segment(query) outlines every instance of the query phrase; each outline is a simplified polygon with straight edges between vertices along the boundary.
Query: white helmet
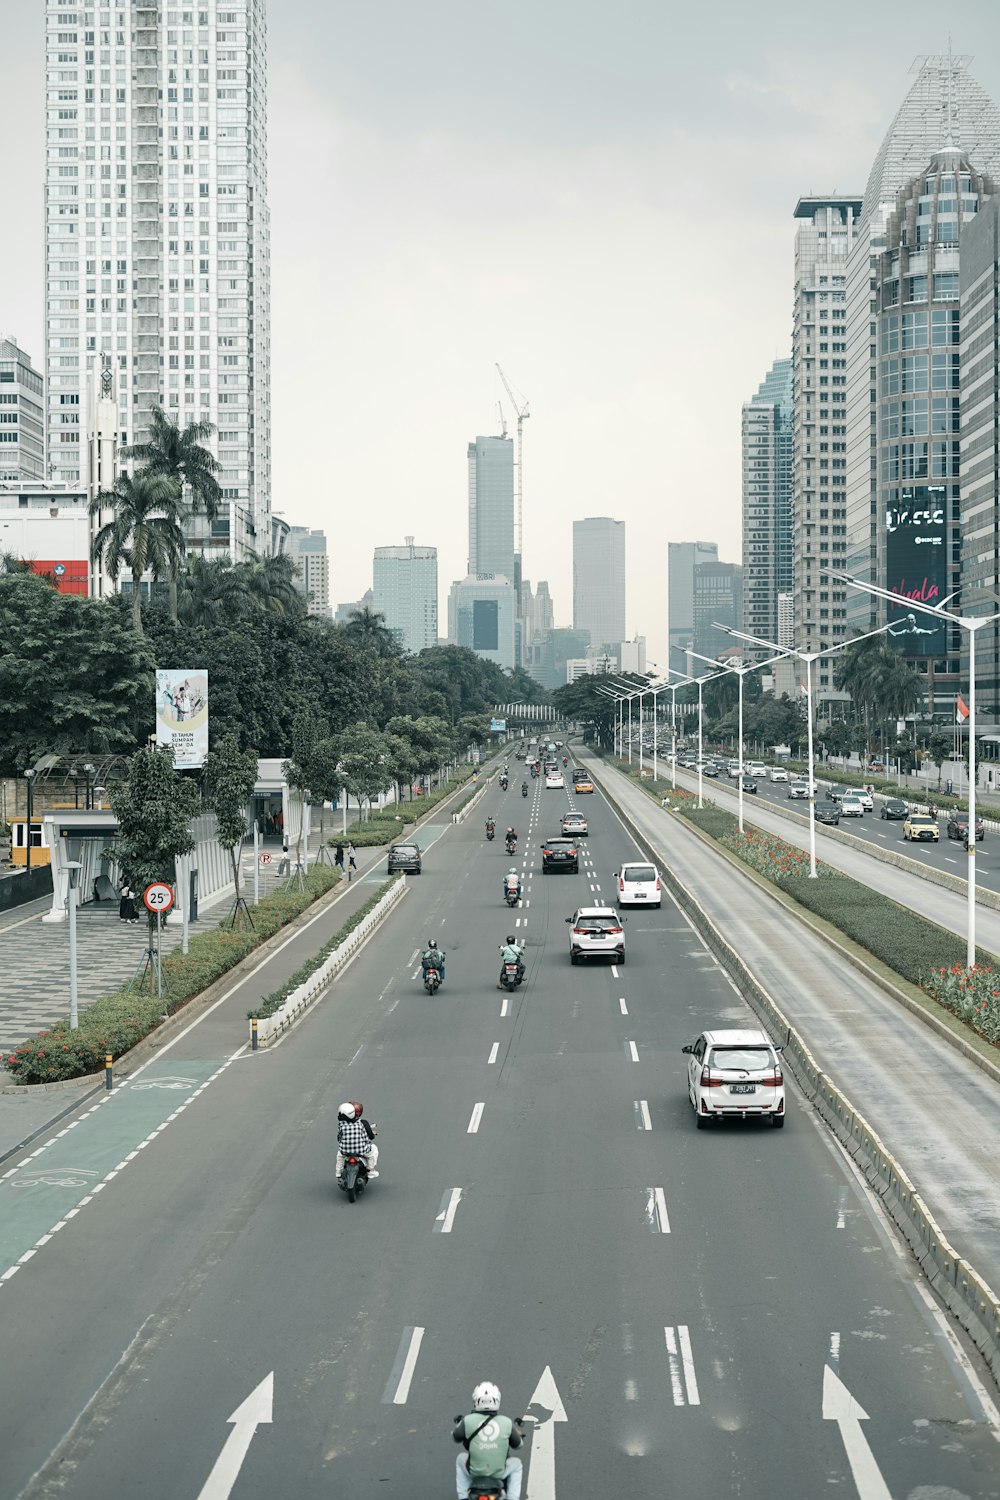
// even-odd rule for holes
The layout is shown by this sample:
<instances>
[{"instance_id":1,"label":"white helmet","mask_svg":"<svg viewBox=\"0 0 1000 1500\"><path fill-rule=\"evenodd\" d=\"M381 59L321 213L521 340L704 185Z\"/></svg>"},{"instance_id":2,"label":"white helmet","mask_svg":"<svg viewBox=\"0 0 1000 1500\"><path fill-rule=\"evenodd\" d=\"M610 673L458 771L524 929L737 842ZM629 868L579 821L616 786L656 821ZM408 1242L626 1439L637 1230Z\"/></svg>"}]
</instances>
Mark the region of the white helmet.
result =
<instances>
[{"instance_id":1,"label":"white helmet","mask_svg":"<svg viewBox=\"0 0 1000 1500\"><path fill-rule=\"evenodd\" d=\"M501 1404L501 1392L495 1384L485 1381L476 1386L472 1394L473 1409L478 1412L498 1412Z\"/></svg>"},{"instance_id":2,"label":"white helmet","mask_svg":"<svg viewBox=\"0 0 1000 1500\"><path fill-rule=\"evenodd\" d=\"M352 1101L346 1101L339 1106L338 1113L338 1118L347 1121L353 1121L356 1116L356 1107Z\"/></svg>"}]
</instances>

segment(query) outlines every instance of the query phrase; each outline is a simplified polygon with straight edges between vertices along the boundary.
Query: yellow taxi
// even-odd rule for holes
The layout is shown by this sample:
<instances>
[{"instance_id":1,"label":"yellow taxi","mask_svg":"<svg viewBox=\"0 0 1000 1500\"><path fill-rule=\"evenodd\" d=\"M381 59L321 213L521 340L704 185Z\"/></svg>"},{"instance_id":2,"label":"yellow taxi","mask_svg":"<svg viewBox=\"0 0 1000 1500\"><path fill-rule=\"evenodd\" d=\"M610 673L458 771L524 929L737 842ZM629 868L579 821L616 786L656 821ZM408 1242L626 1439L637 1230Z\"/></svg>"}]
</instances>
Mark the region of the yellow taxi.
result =
<instances>
[{"instance_id":1,"label":"yellow taxi","mask_svg":"<svg viewBox=\"0 0 1000 1500\"><path fill-rule=\"evenodd\" d=\"M904 821L903 836L905 841L931 841L938 842L940 837L940 830L937 820L924 813L911 812Z\"/></svg>"},{"instance_id":2,"label":"yellow taxi","mask_svg":"<svg viewBox=\"0 0 1000 1500\"><path fill-rule=\"evenodd\" d=\"M574 781L574 791L580 794L592 794L595 790L592 782L588 777Z\"/></svg>"}]
</instances>

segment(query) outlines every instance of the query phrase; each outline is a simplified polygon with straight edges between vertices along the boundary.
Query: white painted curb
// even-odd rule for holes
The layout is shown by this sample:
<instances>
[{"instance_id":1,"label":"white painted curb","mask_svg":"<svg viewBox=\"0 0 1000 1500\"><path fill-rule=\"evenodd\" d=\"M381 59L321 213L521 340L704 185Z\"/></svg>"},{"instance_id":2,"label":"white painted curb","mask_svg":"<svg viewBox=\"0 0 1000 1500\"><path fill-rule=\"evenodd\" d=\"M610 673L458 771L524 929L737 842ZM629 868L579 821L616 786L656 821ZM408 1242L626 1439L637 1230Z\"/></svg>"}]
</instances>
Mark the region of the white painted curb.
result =
<instances>
[{"instance_id":1,"label":"white painted curb","mask_svg":"<svg viewBox=\"0 0 1000 1500\"><path fill-rule=\"evenodd\" d=\"M319 996L336 977L339 971L350 961L386 915L403 897L406 891L405 879L397 880L359 924L308 979L287 997L280 1008L270 1016L261 1018L257 1022L258 1046L266 1046L291 1025L308 1005Z\"/></svg>"},{"instance_id":2,"label":"white painted curb","mask_svg":"<svg viewBox=\"0 0 1000 1500\"><path fill-rule=\"evenodd\" d=\"M483 784L462 808L452 814L452 822L456 825L464 821L472 810L490 788L496 773L492 773Z\"/></svg>"}]
</instances>

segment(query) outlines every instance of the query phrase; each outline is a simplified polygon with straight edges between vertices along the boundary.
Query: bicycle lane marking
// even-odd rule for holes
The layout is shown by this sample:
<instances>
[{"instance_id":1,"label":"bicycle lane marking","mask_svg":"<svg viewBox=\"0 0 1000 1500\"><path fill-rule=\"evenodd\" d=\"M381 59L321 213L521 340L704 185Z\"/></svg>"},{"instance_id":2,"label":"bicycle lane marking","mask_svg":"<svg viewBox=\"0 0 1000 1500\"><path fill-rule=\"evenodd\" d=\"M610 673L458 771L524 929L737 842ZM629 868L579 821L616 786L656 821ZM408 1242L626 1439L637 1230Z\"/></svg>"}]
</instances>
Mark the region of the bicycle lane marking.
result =
<instances>
[{"instance_id":1,"label":"bicycle lane marking","mask_svg":"<svg viewBox=\"0 0 1000 1500\"><path fill-rule=\"evenodd\" d=\"M185 1060L182 1065L152 1064L137 1078L124 1082L0 1178L0 1286L4 1285L82 1210L230 1065L231 1058L221 1063L217 1060Z\"/></svg>"}]
</instances>

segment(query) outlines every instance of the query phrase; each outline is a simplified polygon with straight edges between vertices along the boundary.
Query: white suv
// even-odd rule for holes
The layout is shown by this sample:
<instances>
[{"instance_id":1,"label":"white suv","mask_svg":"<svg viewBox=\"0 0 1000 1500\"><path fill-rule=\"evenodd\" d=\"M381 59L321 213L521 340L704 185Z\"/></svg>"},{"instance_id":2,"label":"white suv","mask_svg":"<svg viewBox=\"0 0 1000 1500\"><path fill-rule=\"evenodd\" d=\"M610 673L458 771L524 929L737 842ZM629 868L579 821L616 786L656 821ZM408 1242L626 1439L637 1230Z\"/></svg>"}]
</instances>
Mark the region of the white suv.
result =
<instances>
[{"instance_id":1,"label":"white suv","mask_svg":"<svg viewBox=\"0 0 1000 1500\"><path fill-rule=\"evenodd\" d=\"M571 926L569 941L571 964L576 965L581 958L599 955L606 955L619 964L624 964L625 958L623 923L627 919L619 915L612 907L581 907L565 921Z\"/></svg>"},{"instance_id":2,"label":"white suv","mask_svg":"<svg viewBox=\"0 0 1000 1500\"><path fill-rule=\"evenodd\" d=\"M788 772L784 767L778 766L772 766L769 771L769 778L772 783L781 782L788 782Z\"/></svg>"},{"instance_id":3,"label":"white suv","mask_svg":"<svg viewBox=\"0 0 1000 1500\"><path fill-rule=\"evenodd\" d=\"M704 1129L713 1119L753 1115L770 1118L775 1127L783 1127L785 1120L785 1090L779 1052L763 1031L750 1029L704 1031L693 1044L685 1045L682 1050L688 1057L688 1091L698 1129Z\"/></svg>"},{"instance_id":4,"label":"white suv","mask_svg":"<svg viewBox=\"0 0 1000 1500\"><path fill-rule=\"evenodd\" d=\"M619 907L632 904L660 907L662 898L661 883L658 869L648 862L632 861L623 864L616 874Z\"/></svg>"}]
</instances>

